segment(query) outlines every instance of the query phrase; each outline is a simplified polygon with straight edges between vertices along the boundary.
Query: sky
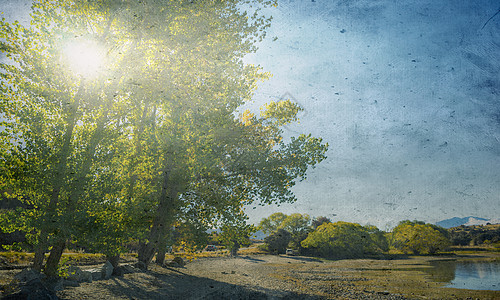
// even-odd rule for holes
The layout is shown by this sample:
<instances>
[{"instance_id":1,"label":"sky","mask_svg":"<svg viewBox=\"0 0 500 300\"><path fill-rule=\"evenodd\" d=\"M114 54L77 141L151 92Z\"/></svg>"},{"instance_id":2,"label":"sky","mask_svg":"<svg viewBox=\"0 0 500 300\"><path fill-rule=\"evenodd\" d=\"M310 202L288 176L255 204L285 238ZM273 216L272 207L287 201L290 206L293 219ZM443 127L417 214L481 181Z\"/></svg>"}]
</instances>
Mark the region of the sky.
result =
<instances>
[{"instance_id":1,"label":"sky","mask_svg":"<svg viewBox=\"0 0 500 300\"><path fill-rule=\"evenodd\" d=\"M442 0L396 1L384 0L280 1L277 9L270 10L274 20L268 36L278 38L274 43L270 38L260 45L260 50L247 59L274 74L273 78L261 86L254 97L256 106L271 100L290 98L305 109L299 125L287 128L287 134L310 133L329 142L328 158L308 173L308 178L293 189L299 201L293 204L270 207L251 206L246 209L253 223L276 211L305 213L315 216L323 215L333 219L375 225L382 229L387 229L406 219L434 222L453 217L477 216L498 219L500 204L500 13L483 26L500 8L499 1Z\"/></svg>"},{"instance_id":2,"label":"sky","mask_svg":"<svg viewBox=\"0 0 500 300\"><path fill-rule=\"evenodd\" d=\"M247 63L258 64L274 75L269 81L261 84L250 107L255 109L271 100L290 99L305 109L300 115L300 124L286 126L284 133L288 136L309 133L329 143L328 158L308 173L308 178L293 188L297 198L296 203L265 207L254 205L246 207L250 223L255 223L275 212L300 213L363 224L372 224L386 230L405 219L434 222L453 217L474 216L488 218L500 218L500 13L488 21L500 8L497 0L429 0L407 1L377 0L282 0L277 7L264 11L274 18L267 39L259 45L259 50L245 59ZM0 9L8 19L25 19L29 6L26 1L0 0Z\"/></svg>"}]
</instances>

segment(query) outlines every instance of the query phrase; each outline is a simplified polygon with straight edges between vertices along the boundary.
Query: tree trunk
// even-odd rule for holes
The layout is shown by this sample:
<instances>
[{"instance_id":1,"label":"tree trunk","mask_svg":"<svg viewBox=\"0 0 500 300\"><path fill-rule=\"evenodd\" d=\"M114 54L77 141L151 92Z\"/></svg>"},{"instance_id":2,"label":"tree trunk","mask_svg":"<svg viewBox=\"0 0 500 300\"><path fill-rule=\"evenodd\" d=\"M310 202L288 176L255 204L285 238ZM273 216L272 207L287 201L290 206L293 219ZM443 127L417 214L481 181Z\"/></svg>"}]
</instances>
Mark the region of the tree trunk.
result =
<instances>
[{"instance_id":1,"label":"tree trunk","mask_svg":"<svg viewBox=\"0 0 500 300\"><path fill-rule=\"evenodd\" d=\"M60 191L64 183L64 179L66 175L67 167L66 165L68 157L70 153L71 140L76 123L76 115L80 101L84 91L84 82L82 81L72 103L66 108L68 109L67 113L68 117L67 121L68 127L62 139L63 143L59 155L59 161L56 166L56 176L52 184L52 191L49 204L47 210L43 216L45 224L50 224L49 227L42 227L39 238L38 244L36 247L33 268L38 271L42 271L43 262L48 245L48 241L49 233L53 231L54 218L59 200ZM62 243L64 244L60 254L56 254L59 250L56 245L52 248L51 253L47 261L47 266L49 263L49 258L51 265L55 265L55 273L57 270L57 266L65 246L65 239ZM56 249L54 256L52 253ZM53 261L57 258L57 261ZM54 268L53 266L49 268Z\"/></svg>"},{"instance_id":2,"label":"tree trunk","mask_svg":"<svg viewBox=\"0 0 500 300\"><path fill-rule=\"evenodd\" d=\"M32 269L38 272L41 272L43 266L43 262L45 257L45 253L46 249L45 244L43 245L37 245L37 247L35 249L34 261L33 262Z\"/></svg>"},{"instance_id":3,"label":"tree trunk","mask_svg":"<svg viewBox=\"0 0 500 300\"><path fill-rule=\"evenodd\" d=\"M240 245L237 241L233 241L233 246L231 247L230 254L231 256L236 257L238 254L238 252Z\"/></svg>"},{"instance_id":4,"label":"tree trunk","mask_svg":"<svg viewBox=\"0 0 500 300\"><path fill-rule=\"evenodd\" d=\"M143 242L139 245L140 247L138 253L138 261L144 264L146 268L148 267L152 260L156 251L155 244L156 243L150 242Z\"/></svg>"},{"instance_id":5,"label":"tree trunk","mask_svg":"<svg viewBox=\"0 0 500 300\"><path fill-rule=\"evenodd\" d=\"M159 203L156 214L151 227L148 240L140 245L138 260L146 265L146 269L151 262L155 254L160 248L162 241L166 240L169 228L171 224L170 219L173 212L173 208L177 195L177 191L175 187L170 185L170 167L167 167L164 172L164 178L162 183L161 192L159 199Z\"/></svg>"},{"instance_id":6,"label":"tree trunk","mask_svg":"<svg viewBox=\"0 0 500 300\"><path fill-rule=\"evenodd\" d=\"M165 260L167 241L165 236L159 240L158 249L156 257L156 264L160 266L163 266Z\"/></svg>"},{"instance_id":7,"label":"tree trunk","mask_svg":"<svg viewBox=\"0 0 500 300\"><path fill-rule=\"evenodd\" d=\"M42 231L39 238L39 242L35 247L34 255L34 259L32 267L32 269L38 272L41 272L43 267L43 262L45 258L45 254L47 251L47 237L46 232Z\"/></svg>"},{"instance_id":8,"label":"tree trunk","mask_svg":"<svg viewBox=\"0 0 500 300\"><path fill-rule=\"evenodd\" d=\"M58 275L58 265L61 258L63 252L66 246L66 241L57 241L53 246L51 250L44 269L44 273L49 277L57 277Z\"/></svg>"}]
</instances>

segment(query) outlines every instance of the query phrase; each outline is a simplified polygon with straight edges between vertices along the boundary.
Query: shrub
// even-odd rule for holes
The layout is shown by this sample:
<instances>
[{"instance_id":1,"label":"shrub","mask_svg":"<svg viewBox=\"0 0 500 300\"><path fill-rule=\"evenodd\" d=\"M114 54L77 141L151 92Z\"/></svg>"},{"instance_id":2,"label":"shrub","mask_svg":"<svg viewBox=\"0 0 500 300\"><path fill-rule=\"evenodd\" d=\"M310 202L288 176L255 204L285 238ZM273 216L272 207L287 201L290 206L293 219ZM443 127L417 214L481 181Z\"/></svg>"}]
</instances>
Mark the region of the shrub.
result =
<instances>
[{"instance_id":1,"label":"shrub","mask_svg":"<svg viewBox=\"0 0 500 300\"><path fill-rule=\"evenodd\" d=\"M422 254L424 253L433 254L448 247L451 243L445 234L440 230L435 228L435 225L427 224L420 222L415 222L403 221L393 230L392 245L393 247L406 253L411 252L415 254Z\"/></svg>"},{"instance_id":2,"label":"shrub","mask_svg":"<svg viewBox=\"0 0 500 300\"><path fill-rule=\"evenodd\" d=\"M341 258L362 257L368 254L380 253L383 249L379 246L386 244L385 235L373 226L364 227L358 224L345 222L337 222L335 223L325 223L319 226L315 231L311 232L305 240L301 244L304 248L308 248L320 256L329 257Z\"/></svg>"},{"instance_id":3,"label":"shrub","mask_svg":"<svg viewBox=\"0 0 500 300\"><path fill-rule=\"evenodd\" d=\"M267 245L268 250L273 253L277 254L281 253L285 253L286 249L288 245L291 240L291 234L287 231L283 229L278 229L277 231L270 235L265 238L264 241Z\"/></svg>"}]
</instances>

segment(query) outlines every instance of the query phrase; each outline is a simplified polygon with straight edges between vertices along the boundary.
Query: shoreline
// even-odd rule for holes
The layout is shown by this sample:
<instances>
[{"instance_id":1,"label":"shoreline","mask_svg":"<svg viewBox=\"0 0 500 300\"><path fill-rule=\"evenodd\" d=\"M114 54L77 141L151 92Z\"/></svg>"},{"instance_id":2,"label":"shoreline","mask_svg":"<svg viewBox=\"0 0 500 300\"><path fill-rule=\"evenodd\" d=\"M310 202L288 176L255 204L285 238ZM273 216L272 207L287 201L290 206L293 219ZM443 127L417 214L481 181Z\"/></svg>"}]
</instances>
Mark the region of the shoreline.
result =
<instances>
[{"instance_id":1,"label":"shoreline","mask_svg":"<svg viewBox=\"0 0 500 300\"><path fill-rule=\"evenodd\" d=\"M409 256L404 258L386 259L356 259L328 260L300 256L270 255L241 255L237 257L214 257L200 258L187 263L185 267L178 268L162 267L152 264L149 270L128 274L118 277L113 276L108 280L100 280L89 283L82 283L76 287L68 287L56 293L60 299L241 299L423 299L459 299L463 298L496 299L500 298L500 291L488 291L448 288L442 287L445 283L432 281L423 270L431 268L432 261L447 260L483 260L496 261L500 260L500 253L465 253L451 256ZM8 271L12 275L20 270L3 270L3 276Z\"/></svg>"}]
</instances>

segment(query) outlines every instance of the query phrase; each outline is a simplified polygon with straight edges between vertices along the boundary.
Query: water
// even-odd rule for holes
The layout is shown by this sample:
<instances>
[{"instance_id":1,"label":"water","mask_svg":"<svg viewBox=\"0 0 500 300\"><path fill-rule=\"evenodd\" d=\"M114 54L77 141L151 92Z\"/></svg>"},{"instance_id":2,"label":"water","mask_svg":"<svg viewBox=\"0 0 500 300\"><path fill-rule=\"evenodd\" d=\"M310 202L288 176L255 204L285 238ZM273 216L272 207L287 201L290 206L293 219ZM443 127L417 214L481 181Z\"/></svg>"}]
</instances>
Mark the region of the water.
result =
<instances>
[{"instance_id":1,"label":"water","mask_svg":"<svg viewBox=\"0 0 500 300\"><path fill-rule=\"evenodd\" d=\"M432 280L439 282L446 282L445 287L479 290L491 290L500 291L500 262L466 261L468 262L458 261L436 261L431 264L434 266L426 271Z\"/></svg>"}]
</instances>

